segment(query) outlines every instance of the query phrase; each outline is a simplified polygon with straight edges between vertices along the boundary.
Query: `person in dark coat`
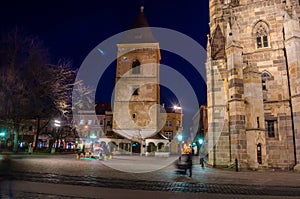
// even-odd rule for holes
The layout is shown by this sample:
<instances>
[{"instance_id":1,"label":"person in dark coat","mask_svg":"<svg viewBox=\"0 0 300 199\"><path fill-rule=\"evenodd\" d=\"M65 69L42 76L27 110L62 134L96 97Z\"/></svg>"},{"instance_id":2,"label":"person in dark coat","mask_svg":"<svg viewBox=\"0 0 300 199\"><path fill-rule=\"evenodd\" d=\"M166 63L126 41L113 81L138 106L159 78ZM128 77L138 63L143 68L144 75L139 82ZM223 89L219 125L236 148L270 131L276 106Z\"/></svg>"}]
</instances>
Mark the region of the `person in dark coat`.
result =
<instances>
[{"instance_id":1,"label":"person in dark coat","mask_svg":"<svg viewBox=\"0 0 300 199\"><path fill-rule=\"evenodd\" d=\"M188 153L186 161L186 166L187 164L186 170L189 170L189 177L192 177L192 157L191 153Z\"/></svg>"}]
</instances>

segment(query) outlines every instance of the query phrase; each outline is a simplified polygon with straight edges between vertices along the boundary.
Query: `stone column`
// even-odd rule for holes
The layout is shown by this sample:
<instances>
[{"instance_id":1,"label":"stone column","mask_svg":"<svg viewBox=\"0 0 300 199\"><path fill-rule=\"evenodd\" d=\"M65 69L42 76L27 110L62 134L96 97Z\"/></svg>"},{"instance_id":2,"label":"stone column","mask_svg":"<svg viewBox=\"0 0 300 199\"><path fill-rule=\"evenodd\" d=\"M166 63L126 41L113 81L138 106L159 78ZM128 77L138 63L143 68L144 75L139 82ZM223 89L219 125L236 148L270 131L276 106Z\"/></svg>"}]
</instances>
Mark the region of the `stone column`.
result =
<instances>
[{"instance_id":1,"label":"stone column","mask_svg":"<svg viewBox=\"0 0 300 199\"><path fill-rule=\"evenodd\" d=\"M284 36L285 40L284 42L286 51L287 65L289 81L290 91L290 95L292 114L293 129L294 151L295 164L294 170L300 172L300 113L300 55L300 33L299 20L295 10L294 10L291 17L286 13L284 20Z\"/></svg>"},{"instance_id":2,"label":"stone column","mask_svg":"<svg viewBox=\"0 0 300 199\"><path fill-rule=\"evenodd\" d=\"M229 117L229 123L231 142L231 151L233 159L237 159L240 167L243 168L247 167L247 143L245 131L245 116L244 93L243 66L242 53L243 49L238 42L230 41L232 42L227 43L226 48L227 63L228 77L228 95L229 101L228 99L229 112L230 116Z\"/></svg>"},{"instance_id":3,"label":"stone column","mask_svg":"<svg viewBox=\"0 0 300 199\"><path fill-rule=\"evenodd\" d=\"M265 123L264 118L263 94L262 90L262 86L261 73L256 69L256 65L255 67L250 65L243 69L244 81L244 86L245 108L245 116L246 138L247 142L248 164L249 168L256 168L260 167L267 166L266 153ZM258 145L262 155L258 158Z\"/></svg>"}]
</instances>

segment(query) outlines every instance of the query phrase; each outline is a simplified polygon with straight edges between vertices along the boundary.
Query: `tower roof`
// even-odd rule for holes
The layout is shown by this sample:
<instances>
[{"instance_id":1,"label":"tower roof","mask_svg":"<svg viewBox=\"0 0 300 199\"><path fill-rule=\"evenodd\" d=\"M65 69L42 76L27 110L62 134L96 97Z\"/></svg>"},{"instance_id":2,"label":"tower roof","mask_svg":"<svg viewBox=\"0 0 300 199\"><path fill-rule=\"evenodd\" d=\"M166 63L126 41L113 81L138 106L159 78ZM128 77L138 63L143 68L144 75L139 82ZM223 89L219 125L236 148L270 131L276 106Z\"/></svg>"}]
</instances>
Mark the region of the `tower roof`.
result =
<instances>
[{"instance_id":1,"label":"tower roof","mask_svg":"<svg viewBox=\"0 0 300 199\"><path fill-rule=\"evenodd\" d=\"M144 8L142 5L141 7L140 10L141 8L140 12L132 24L130 28L130 29L141 28L145 27L149 27L149 25L146 17L144 13Z\"/></svg>"},{"instance_id":2,"label":"tower roof","mask_svg":"<svg viewBox=\"0 0 300 199\"><path fill-rule=\"evenodd\" d=\"M146 17L144 13L144 6L141 6L140 11L140 12L125 35L125 36L121 41L120 43L124 44L129 43L155 43L157 42L154 37L153 38L152 32Z\"/></svg>"}]
</instances>

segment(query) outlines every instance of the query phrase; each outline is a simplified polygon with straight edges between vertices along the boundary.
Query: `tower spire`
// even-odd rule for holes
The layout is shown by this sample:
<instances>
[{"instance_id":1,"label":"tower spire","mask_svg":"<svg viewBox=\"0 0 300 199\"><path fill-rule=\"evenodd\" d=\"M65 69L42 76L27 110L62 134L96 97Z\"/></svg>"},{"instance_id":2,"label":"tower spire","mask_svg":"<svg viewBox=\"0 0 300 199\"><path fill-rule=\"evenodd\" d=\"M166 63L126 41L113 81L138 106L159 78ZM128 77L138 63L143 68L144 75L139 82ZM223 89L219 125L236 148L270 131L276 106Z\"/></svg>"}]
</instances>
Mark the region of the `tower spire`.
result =
<instances>
[{"instance_id":1,"label":"tower spire","mask_svg":"<svg viewBox=\"0 0 300 199\"><path fill-rule=\"evenodd\" d=\"M142 14L144 11L144 0L141 0L141 4L140 11Z\"/></svg>"}]
</instances>

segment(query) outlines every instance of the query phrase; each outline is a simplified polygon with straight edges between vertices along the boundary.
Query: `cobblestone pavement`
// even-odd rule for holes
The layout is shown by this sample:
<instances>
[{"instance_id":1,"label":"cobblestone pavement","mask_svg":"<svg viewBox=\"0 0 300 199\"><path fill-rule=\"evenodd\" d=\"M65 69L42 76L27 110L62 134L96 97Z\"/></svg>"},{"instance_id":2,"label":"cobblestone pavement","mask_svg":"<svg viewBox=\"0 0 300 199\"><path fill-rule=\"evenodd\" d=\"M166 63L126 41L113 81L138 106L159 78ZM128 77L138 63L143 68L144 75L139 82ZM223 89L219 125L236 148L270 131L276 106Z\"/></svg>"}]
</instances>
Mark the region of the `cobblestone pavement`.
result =
<instances>
[{"instance_id":1,"label":"cobblestone pavement","mask_svg":"<svg viewBox=\"0 0 300 199\"><path fill-rule=\"evenodd\" d=\"M207 168L202 169L199 164L196 164L197 159L194 159L193 174L192 178L177 173L174 164L170 164L158 170L144 173L140 173L126 172L113 169L109 166L117 165L121 168L129 167L128 168L144 166L149 164L149 159L141 162L136 161L146 157L134 157L130 156L120 157L115 157L111 160L105 162L97 160L92 161L76 160L75 155L61 156L37 156L26 158L17 156L12 159L10 169L12 174L10 179L23 182L34 182L61 185L67 185L91 187L98 187L115 189L153 191L177 193L198 193L213 194L255 196L292 196L296 198L300 198L300 174L286 171L274 172L269 171L259 172L247 171L237 172L226 170ZM158 158L154 158L150 161L154 164L163 161ZM14 192L15 196L19 194L24 195L33 193L22 192ZM37 198L41 197L45 198L42 193L35 193ZM68 196L62 196L56 198L68 198ZM6 192L7 197L10 193Z\"/></svg>"}]
</instances>

